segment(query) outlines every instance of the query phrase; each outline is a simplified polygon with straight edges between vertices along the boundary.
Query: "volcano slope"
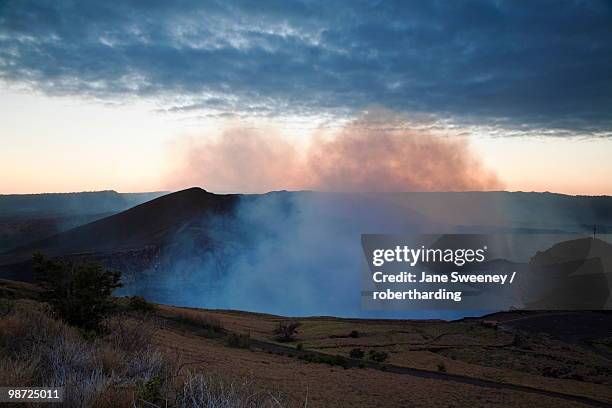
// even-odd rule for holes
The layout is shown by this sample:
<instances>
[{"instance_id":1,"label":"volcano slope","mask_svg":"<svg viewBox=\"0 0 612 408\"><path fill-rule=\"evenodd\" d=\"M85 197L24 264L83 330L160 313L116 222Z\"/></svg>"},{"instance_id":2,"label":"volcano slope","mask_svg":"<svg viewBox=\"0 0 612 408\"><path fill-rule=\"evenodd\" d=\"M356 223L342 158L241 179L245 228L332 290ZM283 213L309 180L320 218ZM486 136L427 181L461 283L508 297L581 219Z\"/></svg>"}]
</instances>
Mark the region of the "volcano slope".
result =
<instances>
[{"instance_id":1,"label":"volcano slope","mask_svg":"<svg viewBox=\"0 0 612 408\"><path fill-rule=\"evenodd\" d=\"M348 226L353 229L363 227L375 231L377 227L385 230L408 231L417 226L438 225L415 211L393 203L380 203L377 198L366 194L352 194L279 191L258 195L230 194L224 195L214 194L199 188L191 188L160 197L122 212L16 248L0 255L0 277L31 282L33 277L30 259L33 253L39 251L52 258L92 258L100 261L109 267L120 269L125 276L137 276L142 271L171 266L178 259L214 251L216 245L233 243L248 244L247 239L256 240L273 224L276 229L291 228L303 207L316 208L316 216L330 220L341 228ZM263 221L257 221L257 217L265 217Z\"/></svg>"},{"instance_id":2,"label":"volcano slope","mask_svg":"<svg viewBox=\"0 0 612 408\"><path fill-rule=\"evenodd\" d=\"M117 251L167 243L177 231L196 222L232 213L238 203L262 201L276 201L275 209L288 210L298 199L317 204L325 216L335 221L360 222L367 218L372 220L363 233L382 233L389 224L398 224L397 232L414 232L404 227L427 224L436 233L446 230L438 227L459 227L458 232L476 232L480 233L534 230L552 232L590 233L596 224L598 233L605 233L612 228L612 197L569 196L549 193L471 192L393 193L348 193L294 192L281 191L258 195L232 194L220 196L195 187L159 197L121 212L35 242L20 242L20 246L0 254L0 265L26 260L33 250L41 250L53 257L85 252L89 253ZM75 197L62 198L60 194L43 195L35 200L30 196L0 196L0 216L17 215L23 219L40 217L50 211L56 213L61 210L61 216L79 216L116 210L130 202L137 203L147 197L154 197L160 193L111 195L115 201L110 200L108 192L94 193L77 193ZM0 248L10 246L9 242L3 242Z\"/></svg>"},{"instance_id":3,"label":"volcano slope","mask_svg":"<svg viewBox=\"0 0 612 408\"><path fill-rule=\"evenodd\" d=\"M0 255L0 276L10 277L19 280L27 281L32 280L32 275L30 259L33 252L40 251L51 257L74 257L85 256L99 259L110 266L120 259L128 267L130 259L143 267L151 261L162 246L167 244L177 231L195 220L201 220L211 216L227 214L231 212L238 199L238 195L216 195L197 188L192 188L160 197L122 212L27 245L19 247Z\"/></svg>"}]
</instances>

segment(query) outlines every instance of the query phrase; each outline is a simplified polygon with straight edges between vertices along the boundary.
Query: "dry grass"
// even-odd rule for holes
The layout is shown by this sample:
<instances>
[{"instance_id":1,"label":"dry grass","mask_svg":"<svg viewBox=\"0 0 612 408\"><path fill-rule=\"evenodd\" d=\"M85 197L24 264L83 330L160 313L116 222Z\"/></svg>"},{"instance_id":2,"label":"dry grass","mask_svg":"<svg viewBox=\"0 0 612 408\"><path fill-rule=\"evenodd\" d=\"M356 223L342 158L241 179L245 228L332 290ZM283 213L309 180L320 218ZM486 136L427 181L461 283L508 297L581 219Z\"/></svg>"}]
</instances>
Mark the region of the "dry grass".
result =
<instances>
[{"instance_id":1,"label":"dry grass","mask_svg":"<svg viewBox=\"0 0 612 408\"><path fill-rule=\"evenodd\" d=\"M432 321L349 319L325 317L301 318L299 340L306 349L347 356L353 348L360 348L366 352L370 350L384 351L390 354L386 362L395 365L437 371L439 364L444 364L448 373L529 386L559 392L586 396L608 402L612 401L611 375L612 365L602 354L610 350L605 348L601 354L595 352L600 344L594 345L591 350L567 342L557 342L533 333L528 334L528 345L531 350L513 345L514 334L498 328L486 327L477 319L450 322ZM279 321L287 318L256 313L214 310L207 312L221 319L227 330L234 332L249 332L252 339L270 342L273 338L271 334ZM359 337L354 338L349 335L352 330L359 331ZM292 395L299 393L300 388L289 391ZM510 318L516 317L514 313L509 313Z\"/></svg>"},{"instance_id":2,"label":"dry grass","mask_svg":"<svg viewBox=\"0 0 612 408\"><path fill-rule=\"evenodd\" d=\"M0 386L20 385L27 386L33 385L33 379L36 373L38 363L39 362L33 359L27 360L18 359L11 357L2 357L0 360Z\"/></svg>"},{"instance_id":3,"label":"dry grass","mask_svg":"<svg viewBox=\"0 0 612 408\"><path fill-rule=\"evenodd\" d=\"M70 388L71 397L66 406L115 407L258 407L303 406L308 395L308 407L335 407L379 406L382 397L386 406L538 406L556 408L575 406L580 404L512 391L492 390L445 381L421 379L368 369L344 369L333 366L309 363L283 355L263 353L255 347L251 351L226 346L225 338L232 333L253 333L251 340L269 340L281 317L241 312L204 311L159 305L155 313L116 316L103 322L108 334L93 339L53 318L43 304L19 300L5 317L0 315L0 385L18 385L64 384ZM348 354L352 348L389 352L389 363L435 370L445 369L449 372L540 387L609 401L610 392L604 385L566 379L544 377L509 368L505 356L514 349L500 346L512 341L511 335L475 323L457 322L360 321L352 319L304 318L299 337L308 348L321 349L329 353ZM557 350L549 340L541 344L527 344L538 354L523 352L535 366L541 357L565 353L564 361L576 352L566 344ZM477 352L499 363L504 367L489 367L474 361ZM214 331L223 334L216 337L202 336L203 332ZM352 330L360 331L356 338L349 335ZM282 401L275 393L281 393L286 399Z\"/></svg>"},{"instance_id":4,"label":"dry grass","mask_svg":"<svg viewBox=\"0 0 612 408\"><path fill-rule=\"evenodd\" d=\"M104 320L103 326L109 334L105 338L114 348L131 353L151 348L151 340L153 335L154 327L148 320L134 318L127 316L115 316Z\"/></svg>"},{"instance_id":5,"label":"dry grass","mask_svg":"<svg viewBox=\"0 0 612 408\"><path fill-rule=\"evenodd\" d=\"M115 394L118 389L133 388L154 378L166 376L172 370L170 366L146 339L147 332L137 325L131 325L130 329L113 321L108 323L115 331L105 338L87 342L79 331L52 317L43 305L27 301L18 301L12 311L0 321L0 355L2 356L0 368L0 386L64 386L67 390L64 405L68 407L95 406L103 406L104 395Z\"/></svg>"},{"instance_id":6,"label":"dry grass","mask_svg":"<svg viewBox=\"0 0 612 408\"><path fill-rule=\"evenodd\" d=\"M179 358L162 353L152 342L155 324L145 318L125 315L108 318L103 323L106 335L95 338L54 318L45 305L33 301L19 300L12 305L10 312L0 317L0 386L66 386L64 406L69 407L224 407L249 408L282 406L278 397L253 391L248 382L222 382L200 372L184 373ZM178 317L181 321L210 330L222 330L221 322L207 316L187 311Z\"/></svg>"},{"instance_id":7,"label":"dry grass","mask_svg":"<svg viewBox=\"0 0 612 408\"><path fill-rule=\"evenodd\" d=\"M204 408L245 408L284 407L286 404L281 397L259 391L254 387L253 383L249 381L237 382L222 382L200 373L190 373L185 379L179 401L181 407Z\"/></svg>"}]
</instances>

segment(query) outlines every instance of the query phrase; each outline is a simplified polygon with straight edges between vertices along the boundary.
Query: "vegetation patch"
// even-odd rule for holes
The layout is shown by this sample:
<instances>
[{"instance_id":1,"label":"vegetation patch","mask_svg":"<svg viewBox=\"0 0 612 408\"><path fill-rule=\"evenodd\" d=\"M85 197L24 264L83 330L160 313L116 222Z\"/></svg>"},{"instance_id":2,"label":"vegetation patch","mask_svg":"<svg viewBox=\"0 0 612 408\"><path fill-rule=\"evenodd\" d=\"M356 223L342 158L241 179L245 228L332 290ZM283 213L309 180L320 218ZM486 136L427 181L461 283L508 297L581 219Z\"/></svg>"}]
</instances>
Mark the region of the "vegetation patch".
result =
<instances>
[{"instance_id":1,"label":"vegetation patch","mask_svg":"<svg viewBox=\"0 0 612 408\"><path fill-rule=\"evenodd\" d=\"M250 335L248 334L229 333L227 337L227 345L231 347L237 348L250 349Z\"/></svg>"},{"instance_id":2,"label":"vegetation patch","mask_svg":"<svg viewBox=\"0 0 612 408\"><path fill-rule=\"evenodd\" d=\"M299 333L297 329L302 325L299 321L293 320L288 320L286 321L280 321L274 331L277 340L281 342L291 342L295 340L295 336Z\"/></svg>"},{"instance_id":3,"label":"vegetation patch","mask_svg":"<svg viewBox=\"0 0 612 408\"><path fill-rule=\"evenodd\" d=\"M306 361L312 363L326 364L334 366L340 366L344 368L348 368L348 362L346 358L342 356L338 355L331 355L319 354L307 353L297 357L301 360Z\"/></svg>"},{"instance_id":4,"label":"vegetation patch","mask_svg":"<svg viewBox=\"0 0 612 408\"><path fill-rule=\"evenodd\" d=\"M370 350L368 354L369 359L376 362L384 362L388 357L388 353L383 351Z\"/></svg>"},{"instance_id":5,"label":"vegetation patch","mask_svg":"<svg viewBox=\"0 0 612 408\"><path fill-rule=\"evenodd\" d=\"M361 359L365 356L365 352L361 349L359 348L354 348L349 352L349 356L352 358Z\"/></svg>"},{"instance_id":6,"label":"vegetation patch","mask_svg":"<svg viewBox=\"0 0 612 408\"><path fill-rule=\"evenodd\" d=\"M180 311L172 315L171 319L180 323L191 327L204 336L210 338L218 338L223 336L225 332L222 322L218 319L208 314L190 310L188 309L181 309Z\"/></svg>"},{"instance_id":7,"label":"vegetation patch","mask_svg":"<svg viewBox=\"0 0 612 408\"><path fill-rule=\"evenodd\" d=\"M58 261L47 259L42 253L35 253L33 257L34 267L38 281L43 288L42 299L49 303L57 314L69 324L90 330L98 330L100 323L104 318L115 306L111 295L114 289L121 287L121 274L116 271L105 269L101 264L92 262L80 262Z\"/></svg>"},{"instance_id":8,"label":"vegetation patch","mask_svg":"<svg viewBox=\"0 0 612 408\"><path fill-rule=\"evenodd\" d=\"M147 301L144 297L140 296L131 296L128 301L128 305L129 309L136 312L145 313L153 313L156 309L156 305Z\"/></svg>"}]
</instances>

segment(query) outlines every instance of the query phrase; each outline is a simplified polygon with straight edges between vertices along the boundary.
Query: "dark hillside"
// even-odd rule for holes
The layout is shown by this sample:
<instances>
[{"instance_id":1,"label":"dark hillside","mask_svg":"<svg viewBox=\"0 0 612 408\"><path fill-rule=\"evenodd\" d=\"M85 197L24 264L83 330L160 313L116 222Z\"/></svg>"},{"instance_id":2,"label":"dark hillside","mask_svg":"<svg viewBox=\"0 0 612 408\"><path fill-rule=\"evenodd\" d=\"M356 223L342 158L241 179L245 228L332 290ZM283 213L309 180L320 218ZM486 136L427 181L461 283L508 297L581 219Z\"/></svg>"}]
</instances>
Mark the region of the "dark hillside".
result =
<instances>
[{"instance_id":1,"label":"dark hillside","mask_svg":"<svg viewBox=\"0 0 612 408\"><path fill-rule=\"evenodd\" d=\"M186 223L206 215L229 213L238 199L238 195L216 195L199 188L192 188L163 196L120 213L73 229L16 249L0 256L0 264L27 260L34 251L41 251L51 256L74 254L85 252L100 252L126 250L161 244L167 236L178 230Z\"/></svg>"}]
</instances>

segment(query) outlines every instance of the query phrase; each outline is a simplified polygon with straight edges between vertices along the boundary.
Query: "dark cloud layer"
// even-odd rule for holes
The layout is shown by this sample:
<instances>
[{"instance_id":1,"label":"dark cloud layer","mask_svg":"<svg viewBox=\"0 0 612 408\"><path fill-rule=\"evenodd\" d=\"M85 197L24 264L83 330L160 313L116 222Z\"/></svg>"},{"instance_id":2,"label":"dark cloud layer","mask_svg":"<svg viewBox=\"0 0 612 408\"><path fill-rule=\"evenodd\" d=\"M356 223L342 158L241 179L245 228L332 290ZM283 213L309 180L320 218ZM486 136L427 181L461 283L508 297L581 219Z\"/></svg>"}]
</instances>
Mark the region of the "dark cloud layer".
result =
<instances>
[{"instance_id":1,"label":"dark cloud layer","mask_svg":"<svg viewBox=\"0 0 612 408\"><path fill-rule=\"evenodd\" d=\"M18 82L51 94L84 94L112 100L130 96L155 98L167 111L204 111L220 115L351 114L371 106L385 106L396 111L429 114L469 123L506 126L516 129L553 129L590 134L611 133L612 124L612 3L606 1L350 1L247 1L105 2L0 0L0 77L8 82Z\"/></svg>"}]
</instances>

